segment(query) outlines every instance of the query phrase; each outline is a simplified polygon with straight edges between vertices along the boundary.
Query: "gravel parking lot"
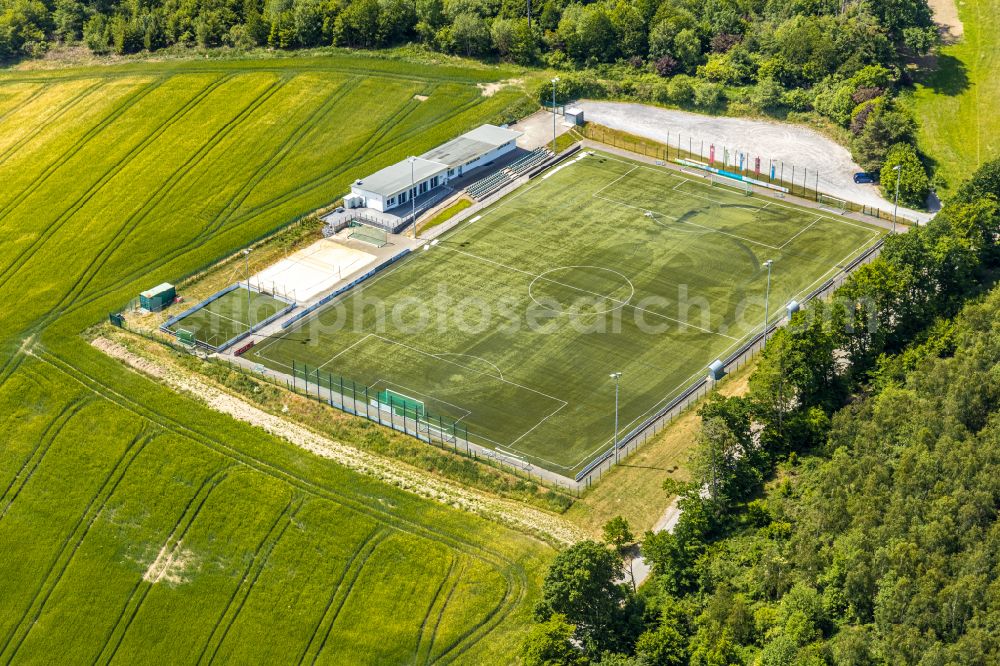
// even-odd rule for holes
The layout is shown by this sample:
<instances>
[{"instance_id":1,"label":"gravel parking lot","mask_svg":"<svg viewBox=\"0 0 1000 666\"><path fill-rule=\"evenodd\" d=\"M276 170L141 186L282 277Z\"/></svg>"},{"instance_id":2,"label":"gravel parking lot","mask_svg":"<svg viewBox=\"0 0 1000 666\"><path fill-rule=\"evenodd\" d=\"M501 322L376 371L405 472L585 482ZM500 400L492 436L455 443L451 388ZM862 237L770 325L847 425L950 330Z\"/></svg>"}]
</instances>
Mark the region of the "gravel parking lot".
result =
<instances>
[{"instance_id":1,"label":"gravel parking lot","mask_svg":"<svg viewBox=\"0 0 1000 666\"><path fill-rule=\"evenodd\" d=\"M814 186L813 172L819 171L819 190L836 197L888 210L892 209L893 203L882 198L874 185L858 185L853 182L853 175L862 169L853 161L847 149L808 127L774 121L710 116L637 104L584 100L574 105L583 108L586 120L660 142L677 144L678 133L682 134L684 144L690 136L697 142L714 143L720 155L722 145L731 150L740 150L761 158L765 166L772 159L784 162L786 178L793 164L798 171L809 169L808 186ZM900 207L899 216L925 222L933 215Z\"/></svg>"}]
</instances>

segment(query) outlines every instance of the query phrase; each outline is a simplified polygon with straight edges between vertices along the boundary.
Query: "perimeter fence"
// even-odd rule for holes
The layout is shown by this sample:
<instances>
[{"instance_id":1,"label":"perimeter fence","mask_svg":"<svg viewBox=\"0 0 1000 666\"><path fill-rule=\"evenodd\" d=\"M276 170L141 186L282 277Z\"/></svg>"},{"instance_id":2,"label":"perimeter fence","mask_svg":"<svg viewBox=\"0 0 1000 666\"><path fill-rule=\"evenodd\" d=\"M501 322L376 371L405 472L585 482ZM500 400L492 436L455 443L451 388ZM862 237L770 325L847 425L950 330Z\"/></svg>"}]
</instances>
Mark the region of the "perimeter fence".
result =
<instances>
[{"instance_id":1,"label":"perimeter fence","mask_svg":"<svg viewBox=\"0 0 1000 666\"><path fill-rule=\"evenodd\" d=\"M722 165L727 170L771 184L788 188L789 194L821 203L821 198L826 195L820 189L820 172L778 160L769 159L766 163L758 155L751 159L748 152L718 144L678 132L675 138L670 132L666 143L636 137L589 121L580 128L586 138L617 148L665 162L677 159L687 159ZM891 222L894 218L893 211L858 203L845 199L836 199L843 203L842 211L853 212ZM907 218L898 214L898 220L913 223Z\"/></svg>"},{"instance_id":2,"label":"perimeter fence","mask_svg":"<svg viewBox=\"0 0 1000 666\"><path fill-rule=\"evenodd\" d=\"M574 478L581 488L588 488L614 465L634 452L649 439L655 436L675 418L714 389L714 382L707 377L707 366L706 376L694 382L649 418L621 437L616 447L612 446L593 460ZM848 279L850 273L858 267L875 259L881 250L885 239L881 239L840 270L837 274L803 297L801 303L805 304L815 299L829 296ZM722 361L724 373L731 374L744 366L766 345L766 340L785 321L782 319L769 324L765 330L756 334L738 349Z\"/></svg>"}]
</instances>

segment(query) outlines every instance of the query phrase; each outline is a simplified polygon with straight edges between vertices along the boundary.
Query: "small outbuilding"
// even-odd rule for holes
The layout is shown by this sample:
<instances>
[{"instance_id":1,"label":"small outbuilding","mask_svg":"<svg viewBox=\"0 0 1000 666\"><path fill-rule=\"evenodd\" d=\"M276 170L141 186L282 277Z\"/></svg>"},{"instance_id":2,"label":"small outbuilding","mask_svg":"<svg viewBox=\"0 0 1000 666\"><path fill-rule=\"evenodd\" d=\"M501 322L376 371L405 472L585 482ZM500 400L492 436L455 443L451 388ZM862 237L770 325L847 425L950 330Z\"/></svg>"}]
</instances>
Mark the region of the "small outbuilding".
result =
<instances>
[{"instance_id":1,"label":"small outbuilding","mask_svg":"<svg viewBox=\"0 0 1000 666\"><path fill-rule=\"evenodd\" d=\"M564 113L564 118L567 123L578 126L582 126L584 123L584 113L582 109L576 108L567 108Z\"/></svg>"},{"instance_id":2,"label":"small outbuilding","mask_svg":"<svg viewBox=\"0 0 1000 666\"><path fill-rule=\"evenodd\" d=\"M163 283L153 288L140 293L140 306L150 312L156 312L160 311L172 303L176 297L175 287L168 283Z\"/></svg>"},{"instance_id":3,"label":"small outbuilding","mask_svg":"<svg viewBox=\"0 0 1000 666\"><path fill-rule=\"evenodd\" d=\"M713 381L717 381L726 375L723 362L717 359L710 364L708 368L708 377Z\"/></svg>"}]
</instances>

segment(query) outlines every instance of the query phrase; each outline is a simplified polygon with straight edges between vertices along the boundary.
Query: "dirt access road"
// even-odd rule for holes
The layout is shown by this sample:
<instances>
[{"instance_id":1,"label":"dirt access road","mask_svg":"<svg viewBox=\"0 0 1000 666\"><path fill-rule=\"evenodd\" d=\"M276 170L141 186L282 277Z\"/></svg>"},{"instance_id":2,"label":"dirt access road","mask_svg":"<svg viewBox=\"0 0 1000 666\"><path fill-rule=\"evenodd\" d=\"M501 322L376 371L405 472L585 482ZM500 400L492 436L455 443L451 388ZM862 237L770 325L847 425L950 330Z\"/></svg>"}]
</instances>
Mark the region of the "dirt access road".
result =
<instances>
[{"instance_id":1,"label":"dirt access road","mask_svg":"<svg viewBox=\"0 0 1000 666\"><path fill-rule=\"evenodd\" d=\"M679 132L685 144L690 136L697 142L715 143L719 155L723 146L731 150L745 151L752 156L760 156L765 167L771 159L784 162L786 178L793 164L799 173L808 168L809 174L819 171L819 190L832 196L891 211L894 204L882 198L875 186L854 184L853 175L861 170L844 147L810 128L774 121L710 116L638 104L584 100L574 105L583 109L585 120L664 143L676 144ZM933 214L901 208L898 215L925 223ZM815 177L808 175L808 186L813 187Z\"/></svg>"}]
</instances>

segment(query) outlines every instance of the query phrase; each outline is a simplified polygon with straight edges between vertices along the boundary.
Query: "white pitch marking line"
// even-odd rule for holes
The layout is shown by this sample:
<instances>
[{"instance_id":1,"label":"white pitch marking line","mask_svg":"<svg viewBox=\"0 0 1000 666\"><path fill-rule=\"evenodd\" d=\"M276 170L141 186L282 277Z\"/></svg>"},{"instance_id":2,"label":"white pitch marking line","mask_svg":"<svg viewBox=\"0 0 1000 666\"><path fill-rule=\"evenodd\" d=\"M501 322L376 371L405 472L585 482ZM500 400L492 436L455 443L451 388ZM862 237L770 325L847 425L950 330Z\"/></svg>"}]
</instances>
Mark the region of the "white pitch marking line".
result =
<instances>
[{"instance_id":1,"label":"white pitch marking line","mask_svg":"<svg viewBox=\"0 0 1000 666\"><path fill-rule=\"evenodd\" d=\"M447 359L442 359L432 353L423 350L411 345L374 333L370 333L367 337L373 336L379 338L385 342L403 347L419 353L476 373L537 394L564 404L568 404L567 402L559 398L509 380L504 379L500 379L492 375Z\"/></svg>"},{"instance_id":2,"label":"white pitch marking line","mask_svg":"<svg viewBox=\"0 0 1000 666\"><path fill-rule=\"evenodd\" d=\"M322 369L337 358L356 346L365 342L370 337L377 334L369 333L366 336L358 340L331 357L316 369Z\"/></svg>"},{"instance_id":3,"label":"white pitch marking line","mask_svg":"<svg viewBox=\"0 0 1000 666\"><path fill-rule=\"evenodd\" d=\"M602 195L595 194L591 196L613 204L617 206L621 206L643 211L644 212L652 212L662 217L665 217L677 221L679 218L653 210L619 201Z\"/></svg>"},{"instance_id":4,"label":"white pitch marking line","mask_svg":"<svg viewBox=\"0 0 1000 666\"><path fill-rule=\"evenodd\" d=\"M483 257L455 248L449 247L448 249L475 259L496 265L534 278L539 279L600 298L605 298L613 302L621 303L622 307L626 307L688 327L707 333L724 337L735 340L736 338L675 319L668 316L631 305L627 302L552 279L490 259Z\"/></svg>"},{"instance_id":5,"label":"white pitch marking line","mask_svg":"<svg viewBox=\"0 0 1000 666\"><path fill-rule=\"evenodd\" d=\"M640 168L671 177L686 180L694 184L708 187L712 186L701 181L689 180L677 174L670 170L640 164L635 168ZM872 231L872 226L861 224L839 217L833 217L826 215L821 215L822 219L860 228L866 231ZM807 208L778 202L768 199L766 204L802 213L810 212ZM633 162L605 155L606 159L625 164L633 164ZM751 198L758 201L763 199L756 195L751 195ZM706 197L700 197L712 201L717 201ZM700 196L694 194L688 193L692 196Z\"/></svg>"},{"instance_id":6,"label":"white pitch marking line","mask_svg":"<svg viewBox=\"0 0 1000 666\"><path fill-rule=\"evenodd\" d=\"M628 171L615 179L594 193L593 196L597 196L598 195L605 190L611 187L629 175L634 171L640 167L637 165L633 165L633 167Z\"/></svg>"},{"instance_id":7,"label":"white pitch marking line","mask_svg":"<svg viewBox=\"0 0 1000 666\"><path fill-rule=\"evenodd\" d=\"M367 386L369 390L376 387L381 383L388 387L393 386L409 392L415 395L419 395L453 408L459 412L463 413L461 417L455 421L456 423L464 419L472 414L471 410L438 398L430 394L407 387L397 383L389 381L380 376L379 378Z\"/></svg>"},{"instance_id":8,"label":"white pitch marking line","mask_svg":"<svg viewBox=\"0 0 1000 666\"><path fill-rule=\"evenodd\" d=\"M810 224L803 228L792 236L781 245L778 249L782 249L786 246L793 240L800 235L806 231L822 219L822 217L818 215Z\"/></svg>"},{"instance_id":9,"label":"white pitch marking line","mask_svg":"<svg viewBox=\"0 0 1000 666\"><path fill-rule=\"evenodd\" d=\"M445 356L459 356L476 359L486 363L496 369L500 379L504 380L503 374L499 367L495 364L481 357L474 355L461 353L447 352L436 353L431 355L436 357Z\"/></svg>"}]
</instances>

